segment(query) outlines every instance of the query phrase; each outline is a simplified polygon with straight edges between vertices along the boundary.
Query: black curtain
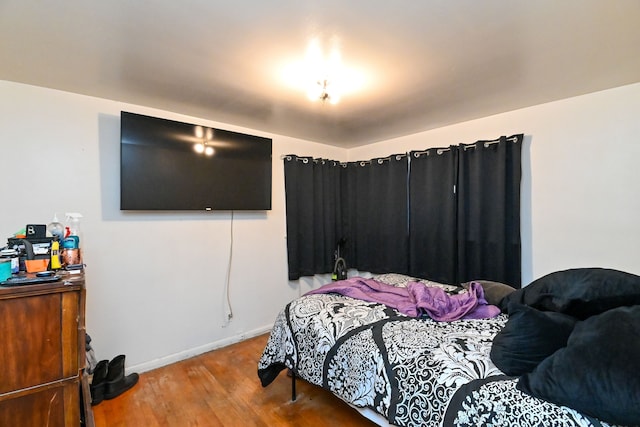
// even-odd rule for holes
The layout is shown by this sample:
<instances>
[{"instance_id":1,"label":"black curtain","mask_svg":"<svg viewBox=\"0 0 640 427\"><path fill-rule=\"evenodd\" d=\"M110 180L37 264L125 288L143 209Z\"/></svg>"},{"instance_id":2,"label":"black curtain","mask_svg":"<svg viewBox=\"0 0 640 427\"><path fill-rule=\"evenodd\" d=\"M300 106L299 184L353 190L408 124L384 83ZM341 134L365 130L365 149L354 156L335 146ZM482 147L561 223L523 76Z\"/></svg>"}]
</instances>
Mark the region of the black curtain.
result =
<instances>
[{"instance_id":1,"label":"black curtain","mask_svg":"<svg viewBox=\"0 0 640 427\"><path fill-rule=\"evenodd\" d=\"M408 169L408 159L406 154L360 162L351 162L347 164L343 173L347 184L343 199L346 210L344 229L348 230L347 247L345 257L348 267L375 273L386 272L408 273L407 183Z\"/></svg>"},{"instance_id":2,"label":"black curtain","mask_svg":"<svg viewBox=\"0 0 640 427\"><path fill-rule=\"evenodd\" d=\"M455 283L457 267L457 244L456 240L457 214L456 182L457 174L458 148L452 147L439 149L435 148L424 151L415 151L410 153L409 205L409 257L410 275L444 283Z\"/></svg>"},{"instance_id":3,"label":"black curtain","mask_svg":"<svg viewBox=\"0 0 640 427\"><path fill-rule=\"evenodd\" d=\"M502 136L498 141L478 141L473 144L461 145L459 149L457 237L457 269L456 282L464 282L475 279L491 280L509 284L517 288L521 287L520 195L521 171L521 151L523 134L506 137Z\"/></svg>"},{"instance_id":4,"label":"black curtain","mask_svg":"<svg viewBox=\"0 0 640 427\"><path fill-rule=\"evenodd\" d=\"M476 279L499 281L517 287L521 287L520 234L520 195L522 134L491 141L480 141L476 143L398 155L367 161L342 164L335 161L289 155L284 160L287 221L287 244L290 279L333 271L334 252L339 241L346 241L342 254L348 267L375 273L386 272L403 273L445 283L460 283Z\"/></svg>"},{"instance_id":5,"label":"black curtain","mask_svg":"<svg viewBox=\"0 0 640 427\"><path fill-rule=\"evenodd\" d=\"M287 230L287 244L289 275L289 280L295 280L301 277L332 272L334 264L334 251L337 241L343 237L341 214L341 165L335 161L290 155L284 158Z\"/></svg>"}]
</instances>

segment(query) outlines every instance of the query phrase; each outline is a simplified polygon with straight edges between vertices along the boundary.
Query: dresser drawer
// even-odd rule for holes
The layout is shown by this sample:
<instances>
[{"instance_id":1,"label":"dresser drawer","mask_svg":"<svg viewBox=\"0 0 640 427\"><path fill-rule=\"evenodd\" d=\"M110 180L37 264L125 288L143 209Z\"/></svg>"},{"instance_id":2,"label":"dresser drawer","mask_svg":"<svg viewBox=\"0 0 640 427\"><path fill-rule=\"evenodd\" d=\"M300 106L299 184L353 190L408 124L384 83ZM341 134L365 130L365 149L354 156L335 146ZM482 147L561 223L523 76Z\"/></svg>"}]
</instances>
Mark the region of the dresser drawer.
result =
<instances>
[{"instance_id":1,"label":"dresser drawer","mask_svg":"<svg viewBox=\"0 0 640 427\"><path fill-rule=\"evenodd\" d=\"M0 388L0 394L19 389L31 387L78 375L79 292L55 292L57 293L0 300L0 335L2 342L0 350Z\"/></svg>"},{"instance_id":2,"label":"dresser drawer","mask_svg":"<svg viewBox=\"0 0 640 427\"><path fill-rule=\"evenodd\" d=\"M0 396L0 426L41 427L45 426L54 427L80 426L80 410L79 392L80 386L79 377L39 386L28 391L20 391Z\"/></svg>"}]
</instances>

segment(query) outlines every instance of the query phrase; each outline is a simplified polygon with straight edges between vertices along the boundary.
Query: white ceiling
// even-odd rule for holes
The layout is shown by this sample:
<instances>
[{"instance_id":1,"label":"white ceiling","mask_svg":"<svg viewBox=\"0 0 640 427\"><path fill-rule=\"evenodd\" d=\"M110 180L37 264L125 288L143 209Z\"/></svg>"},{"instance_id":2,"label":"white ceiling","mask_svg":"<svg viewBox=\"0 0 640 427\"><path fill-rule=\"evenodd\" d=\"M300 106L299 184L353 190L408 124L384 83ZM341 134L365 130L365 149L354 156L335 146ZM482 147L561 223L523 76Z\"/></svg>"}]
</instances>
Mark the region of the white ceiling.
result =
<instances>
[{"instance_id":1,"label":"white ceiling","mask_svg":"<svg viewBox=\"0 0 640 427\"><path fill-rule=\"evenodd\" d=\"M0 0L0 79L42 86L152 107L211 120L344 147L352 147L529 106L640 81L640 0L631 0L291 0L134 0ZM309 101L305 93L291 88L282 79L282 68L289 63L302 60L309 40L315 37L325 46L337 44L341 51L343 65L363 71L367 82L359 92L344 96L338 105Z\"/></svg>"}]
</instances>

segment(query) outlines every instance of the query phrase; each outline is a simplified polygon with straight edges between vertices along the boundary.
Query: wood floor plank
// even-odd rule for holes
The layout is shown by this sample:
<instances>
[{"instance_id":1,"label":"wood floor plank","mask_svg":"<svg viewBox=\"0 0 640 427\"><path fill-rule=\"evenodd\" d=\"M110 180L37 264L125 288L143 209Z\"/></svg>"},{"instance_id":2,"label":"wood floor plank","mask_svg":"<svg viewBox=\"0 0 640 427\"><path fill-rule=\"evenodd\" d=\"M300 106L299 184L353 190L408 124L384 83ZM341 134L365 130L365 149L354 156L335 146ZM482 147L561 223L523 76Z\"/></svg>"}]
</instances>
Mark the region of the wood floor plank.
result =
<instances>
[{"instance_id":1,"label":"wood floor plank","mask_svg":"<svg viewBox=\"0 0 640 427\"><path fill-rule=\"evenodd\" d=\"M269 387L263 388L257 375L257 365L269 335L262 335L257 337L183 361L141 374L139 382L135 387L115 399L107 400L93 407L96 427L190 427L303 426L308 427L332 425L360 427L368 427L376 425L327 391L300 380L297 381L297 401L291 401L291 380L283 371Z\"/></svg>"}]
</instances>

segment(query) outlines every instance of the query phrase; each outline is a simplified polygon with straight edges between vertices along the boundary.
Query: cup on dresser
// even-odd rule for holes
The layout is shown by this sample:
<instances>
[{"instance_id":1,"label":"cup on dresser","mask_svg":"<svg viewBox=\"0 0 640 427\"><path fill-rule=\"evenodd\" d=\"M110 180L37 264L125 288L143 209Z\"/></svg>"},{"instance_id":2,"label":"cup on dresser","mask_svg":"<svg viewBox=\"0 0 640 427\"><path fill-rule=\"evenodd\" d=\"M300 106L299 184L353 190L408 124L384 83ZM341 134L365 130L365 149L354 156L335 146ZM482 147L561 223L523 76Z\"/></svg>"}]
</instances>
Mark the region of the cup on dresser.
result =
<instances>
[{"instance_id":1,"label":"cup on dresser","mask_svg":"<svg viewBox=\"0 0 640 427\"><path fill-rule=\"evenodd\" d=\"M81 264L82 263L81 259L80 248L74 248L72 249L63 249L61 255L62 265L65 266Z\"/></svg>"},{"instance_id":2,"label":"cup on dresser","mask_svg":"<svg viewBox=\"0 0 640 427\"><path fill-rule=\"evenodd\" d=\"M0 281L4 281L12 276L11 261L10 259L0 259Z\"/></svg>"}]
</instances>

